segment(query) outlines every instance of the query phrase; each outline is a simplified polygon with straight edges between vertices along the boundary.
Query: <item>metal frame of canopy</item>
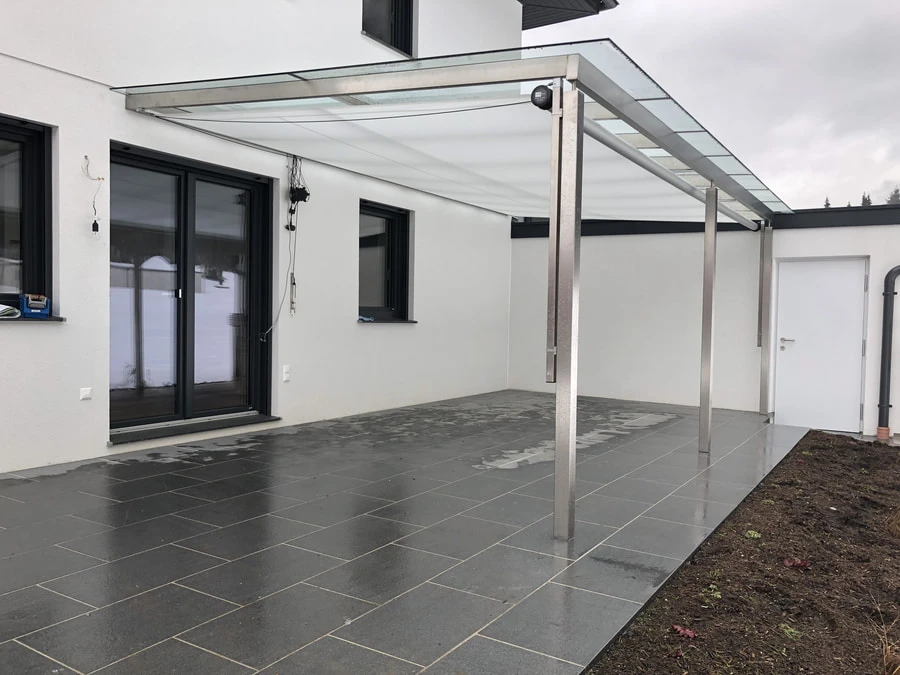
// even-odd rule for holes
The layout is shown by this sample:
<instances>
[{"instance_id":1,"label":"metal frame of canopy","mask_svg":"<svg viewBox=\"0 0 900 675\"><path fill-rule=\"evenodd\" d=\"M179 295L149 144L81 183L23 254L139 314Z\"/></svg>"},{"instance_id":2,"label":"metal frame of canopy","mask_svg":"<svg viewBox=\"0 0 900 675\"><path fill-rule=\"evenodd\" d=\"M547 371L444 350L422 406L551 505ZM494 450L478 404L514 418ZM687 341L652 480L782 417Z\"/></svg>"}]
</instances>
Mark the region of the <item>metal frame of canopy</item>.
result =
<instances>
[{"instance_id":1,"label":"metal frame of canopy","mask_svg":"<svg viewBox=\"0 0 900 675\"><path fill-rule=\"evenodd\" d=\"M759 345L763 348L760 382L767 392L769 376L765 345L769 342L768 312L771 275L771 229L768 224L775 212L739 181L666 124L580 53L472 63L453 63L453 57L384 64L380 71L359 72L364 67L351 67L331 77L326 72L311 78L298 74L125 89L127 109L140 112L209 106L324 98L355 102L354 96L537 81L555 82L551 120L551 181L547 337L547 381L556 384L556 420L554 536L564 541L574 537L579 295L582 178L584 137L593 139L706 205L702 293L699 454L708 458L711 446L711 402L717 222L718 212L752 230L761 232ZM585 94L709 182L705 189L698 188L585 115ZM748 211L765 221L764 227L719 201L719 189L728 193Z\"/></svg>"}]
</instances>

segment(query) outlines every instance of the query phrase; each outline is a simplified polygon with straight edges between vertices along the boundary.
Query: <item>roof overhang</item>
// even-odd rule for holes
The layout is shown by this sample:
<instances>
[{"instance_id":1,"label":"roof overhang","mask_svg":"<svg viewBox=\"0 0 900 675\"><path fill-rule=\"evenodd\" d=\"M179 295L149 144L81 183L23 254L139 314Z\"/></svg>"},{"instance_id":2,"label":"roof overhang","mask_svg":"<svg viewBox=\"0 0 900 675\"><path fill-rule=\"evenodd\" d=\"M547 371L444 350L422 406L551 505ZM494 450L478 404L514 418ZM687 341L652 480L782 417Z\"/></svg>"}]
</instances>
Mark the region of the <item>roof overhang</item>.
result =
<instances>
[{"instance_id":1,"label":"roof overhang","mask_svg":"<svg viewBox=\"0 0 900 675\"><path fill-rule=\"evenodd\" d=\"M583 214L586 219L699 221L704 188L714 184L722 192L718 211L727 218L755 230L756 222L791 210L735 157L609 40L595 41L311 71L126 88L126 107L237 142L301 157L512 216L546 217L549 212L550 115L530 105L530 92L539 83L580 90L586 95L584 134L600 142L585 145Z\"/></svg>"},{"instance_id":2,"label":"roof overhang","mask_svg":"<svg viewBox=\"0 0 900 675\"><path fill-rule=\"evenodd\" d=\"M602 11L616 8L619 4L618 0L519 0L523 6L523 30L564 22L596 15Z\"/></svg>"}]
</instances>

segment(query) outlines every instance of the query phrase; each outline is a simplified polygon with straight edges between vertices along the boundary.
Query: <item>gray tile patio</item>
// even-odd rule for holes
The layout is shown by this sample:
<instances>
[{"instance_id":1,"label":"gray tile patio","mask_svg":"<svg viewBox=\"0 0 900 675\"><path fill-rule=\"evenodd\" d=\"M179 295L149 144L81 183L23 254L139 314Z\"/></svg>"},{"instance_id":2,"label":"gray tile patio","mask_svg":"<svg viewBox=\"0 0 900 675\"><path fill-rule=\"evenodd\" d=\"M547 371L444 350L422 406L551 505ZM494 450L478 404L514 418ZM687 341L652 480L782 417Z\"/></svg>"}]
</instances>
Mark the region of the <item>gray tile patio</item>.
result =
<instances>
[{"instance_id":1,"label":"gray tile patio","mask_svg":"<svg viewBox=\"0 0 900 675\"><path fill-rule=\"evenodd\" d=\"M697 457L697 412L691 408L585 398L579 401L577 535L571 543L552 540L553 397L509 391L258 433L253 433L0 476L0 644L2 671L106 673L168 672L223 673L474 673L579 674L766 474L784 457L807 430L767 425L757 415L717 410L711 456Z\"/></svg>"}]
</instances>

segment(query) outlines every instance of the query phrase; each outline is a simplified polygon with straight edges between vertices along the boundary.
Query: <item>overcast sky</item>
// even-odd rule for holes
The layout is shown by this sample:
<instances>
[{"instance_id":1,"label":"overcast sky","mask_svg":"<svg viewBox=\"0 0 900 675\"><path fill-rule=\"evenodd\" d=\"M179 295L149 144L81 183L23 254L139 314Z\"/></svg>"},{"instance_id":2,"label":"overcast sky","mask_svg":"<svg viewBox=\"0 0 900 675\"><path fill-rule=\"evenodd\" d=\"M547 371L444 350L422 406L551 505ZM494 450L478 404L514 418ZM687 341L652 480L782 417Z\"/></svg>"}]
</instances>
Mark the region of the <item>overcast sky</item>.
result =
<instances>
[{"instance_id":1,"label":"overcast sky","mask_svg":"<svg viewBox=\"0 0 900 675\"><path fill-rule=\"evenodd\" d=\"M827 194L834 206L859 205L863 191L871 192L874 204L883 204L891 189L900 184L900 0L620 0L620 7L597 16L526 32L527 45L610 37L663 88L793 208L821 208Z\"/></svg>"}]
</instances>

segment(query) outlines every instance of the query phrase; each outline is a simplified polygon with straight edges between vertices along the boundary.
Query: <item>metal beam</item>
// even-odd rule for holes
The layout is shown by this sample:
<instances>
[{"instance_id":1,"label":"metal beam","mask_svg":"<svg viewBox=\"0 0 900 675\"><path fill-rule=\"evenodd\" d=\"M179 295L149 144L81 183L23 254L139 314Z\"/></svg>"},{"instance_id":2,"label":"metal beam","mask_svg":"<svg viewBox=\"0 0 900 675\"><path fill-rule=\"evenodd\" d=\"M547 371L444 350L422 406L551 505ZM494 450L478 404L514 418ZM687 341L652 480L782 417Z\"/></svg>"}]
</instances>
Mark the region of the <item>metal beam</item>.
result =
<instances>
[{"instance_id":1,"label":"metal beam","mask_svg":"<svg viewBox=\"0 0 900 675\"><path fill-rule=\"evenodd\" d=\"M554 509L554 539L568 541L574 536L578 353L579 287L584 121L584 95L575 88L563 94L560 160L558 263L557 329L556 439Z\"/></svg>"},{"instance_id":2,"label":"metal beam","mask_svg":"<svg viewBox=\"0 0 900 675\"><path fill-rule=\"evenodd\" d=\"M551 132L551 168L548 254L548 292L546 370L546 383L555 383L557 369L557 334L558 306L557 302L559 282L559 230L560 202L559 198L560 180L562 129L562 118L563 80L559 79L553 97Z\"/></svg>"},{"instance_id":3,"label":"metal beam","mask_svg":"<svg viewBox=\"0 0 900 675\"><path fill-rule=\"evenodd\" d=\"M160 108L177 108L361 95L379 93L424 90L520 82L534 80L547 80L566 76L569 70L570 61L579 57L566 55L487 63L478 63L392 72L364 74L339 77L258 84L237 84L215 87L126 94L126 108L130 110L152 110Z\"/></svg>"},{"instance_id":4,"label":"metal beam","mask_svg":"<svg viewBox=\"0 0 900 675\"><path fill-rule=\"evenodd\" d=\"M772 347L771 327L772 321L772 292L773 256L773 228L769 222L760 230L760 252L761 250L759 289L759 339L758 343L761 349L760 354L760 386L759 413L764 416L769 414L770 387Z\"/></svg>"},{"instance_id":5,"label":"metal beam","mask_svg":"<svg viewBox=\"0 0 900 675\"><path fill-rule=\"evenodd\" d=\"M664 168L652 159L604 128L595 121L586 119L584 123L584 130L587 135L669 184L701 202L706 202L706 194L704 190L692 185L677 175ZM719 213L734 220L745 227L754 231L759 230L759 225L753 221L737 213L725 205L718 204L717 209Z\"/></svg>"},{"instance_id":6,"label":"metal beam","mask_svg":"<svg viewBox=\"0 0 900 675\"><path fill-rule=\"evenodd\" d=\"M735 179L663 122L585 58L581 58L578 65L577 86L592 98L641 133L657 142L659 146L748 207L762 218L771 218L773 212L767 205L741 185ZM754 225L748 229L757 230L758 226ZM698 123L698 130L702 129Z\"/></svg>"},{"instance_id":7,"label":"metal beam","mask_svg":"<svg viewBox=\"0 0 900 675\"><path fill-rule=\"evenodd\" d=\"M717 246L717 213L718 191L717 187L708 187L706 193L702 302L701 350L700 397L700 423L698 448L701 453L709 453L711 449L712 405L711 395L713 368L714 318L714 294Z\"/></svg>"}]
</instances>

